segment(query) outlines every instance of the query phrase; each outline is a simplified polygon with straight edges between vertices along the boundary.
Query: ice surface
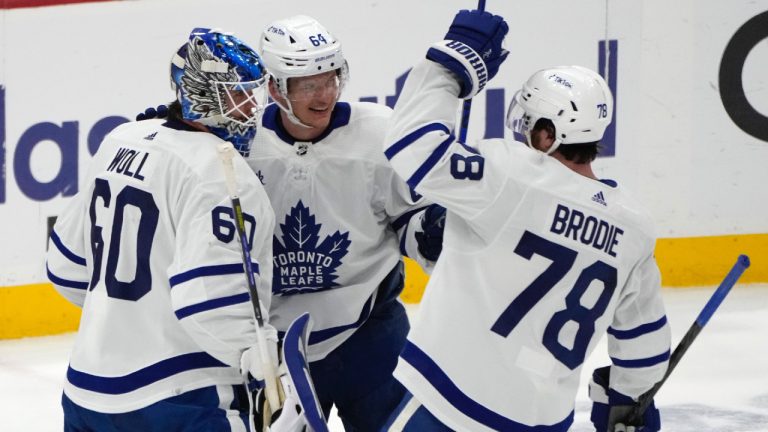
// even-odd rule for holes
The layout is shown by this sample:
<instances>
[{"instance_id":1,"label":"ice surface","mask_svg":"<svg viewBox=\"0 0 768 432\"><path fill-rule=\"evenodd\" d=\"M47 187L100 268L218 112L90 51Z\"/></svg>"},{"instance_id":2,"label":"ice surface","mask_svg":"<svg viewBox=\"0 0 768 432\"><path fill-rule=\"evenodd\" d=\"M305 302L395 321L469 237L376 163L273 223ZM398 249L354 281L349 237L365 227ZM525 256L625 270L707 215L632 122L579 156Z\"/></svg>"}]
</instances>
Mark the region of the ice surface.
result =
<instances>
[{"instance_id":1,"label":"ice surface","mask_svg":"<svg viewBox=\"0 0 768 432\"><path fill-rule=\"evenodd\" d=\"M663 430L667 432L768 432L768 284L737 285L696 340L656 398L657 404L661 408ZM62 414L60 406L61 389L74 334L0 341L0 432L62 431ZM715 288L706 288L664 289L664 296L675 345L681 339ZM571 430L575 432L592 431L589 416L590 405L586 393L586 382L583 378L577 402L575 422ZM597 366L608 364L604 338L583 369L585 377ZM332 431L343 431L340 421L332 416L330 422ZM409 314L418 315L418 307L410 307Z\"/></svg>"}]
</instances>

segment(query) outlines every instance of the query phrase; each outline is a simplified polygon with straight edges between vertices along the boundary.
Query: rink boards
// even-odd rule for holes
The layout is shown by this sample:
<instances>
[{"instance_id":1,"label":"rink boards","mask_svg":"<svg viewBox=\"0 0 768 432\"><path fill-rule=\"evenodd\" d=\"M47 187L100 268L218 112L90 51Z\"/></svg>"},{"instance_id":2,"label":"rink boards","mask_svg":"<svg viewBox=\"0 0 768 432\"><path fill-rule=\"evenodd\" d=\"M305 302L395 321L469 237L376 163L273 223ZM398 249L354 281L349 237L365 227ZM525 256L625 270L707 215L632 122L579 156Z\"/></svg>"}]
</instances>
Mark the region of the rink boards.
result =
<instances>
[{"instance_id":1,"label":"rink boards","mask_svg":"<svg viewBox=\"0 0 768 432\"><path fill-rule=\"evenodd\" d=\"M579 64L604 72L616 97L616 122L604 141L606 155L594 164L598 176L615 179L632 191L648 208L658 228L657 256L665 286L696 286L716 284L739 253L750 254L753 264L741 281L768 283L768 204L763 190L768 181L768 74L768 44L768 15L764 2L664 1L631 2L611 0L516 2L489 0L486 9L505 16L511 24L506 46L512 53L495 80L474 100L468 139L505 136L505 109L521 82L535 70L558 64ZM473 7L477 2L464 0L421 2L390 0L386 2L239 0L104 1L36 8L19 6L53 4L56 0L13 0L0 5L0 242L0 338L54 333L76 329L79 311L59 297L46 282L44 258L50 225L75 193L91 157L105 134L147 107L172 99L166 76L170 57L190 28L200 25L227 29L256 46L261 29L271 20L303 12L320 20L342 40L352 76L342 98L394 105L409 67L424 55L427 45L441 38L456 9ZM414 263L408 264L404 301L418 302L427 279ZM546 32L537 17L547 17Z\"/></svg>"}]
</instances>

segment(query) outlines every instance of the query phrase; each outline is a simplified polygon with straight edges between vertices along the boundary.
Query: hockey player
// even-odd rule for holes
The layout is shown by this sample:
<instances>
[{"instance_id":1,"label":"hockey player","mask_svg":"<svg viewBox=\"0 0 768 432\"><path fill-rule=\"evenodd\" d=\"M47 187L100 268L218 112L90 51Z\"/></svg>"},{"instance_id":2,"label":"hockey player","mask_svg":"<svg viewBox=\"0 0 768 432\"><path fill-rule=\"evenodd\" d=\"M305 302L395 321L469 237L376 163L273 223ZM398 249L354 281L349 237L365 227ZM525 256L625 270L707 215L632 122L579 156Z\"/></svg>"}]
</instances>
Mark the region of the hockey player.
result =
<instances>
[{"instance_id":1,"label":"hockey player","mask_svg":"<svg viewBox=\"0 0 768 432\"><path fill-rule=\"evenodd\" d=\"M245 154L255 131L258 113L266 102L266 74L259 55L235 36L197 27L172 59L171 77L177 100L170 108L169 119L124 124L106 136L93 159L81 189L59 217L53 231L47 259L48 276L62 295L84 309L70 361L62 399L66 431L168 430L239 431L248 430L248 406L241 373L247 372L263 380L256 340L254 314L243 272L244 266L217 146L228 140ZM259 297L266 317L271 295L273 214L265 190L239 154L234 163ZM276 356L275 329L265 324L271 357Z\"/></svg>"},{"instance_id":2,"label":"hockey player","mask_svg":"<svg viewBox=\"0 0 768 432\"><path fill-rule=\"evenodd\" d=\"M266 108L248 163L260 177L275 211L273 301L270 320L280 332L305 311L309 311L315 325L309 337L308 360L318 397L326 417L334 404L347 431L378 431L401 399L405 389L391 376L410 324L398 297L404 286L402 255L408 255L425 267L440 254L442 222L444 209L436 206L425 212L426 202L396 175L380 151L391 109L374 103L338 102L350 72L339 41L313 18L301 15L275 21L263 30L260 49L270 76L269 91L276 103Z\"/></svg>"},{"instance_id":3,"label":"hockey player","mask_svg":"<svg viewBox=\"0 0 768 432\"><path fill-rule=\"evenodd\" d=\"M597 430L657 430L658 425L623 425L619 413L626 413L635 399L663 377L669 357L670 336L660 292L660 278L653 254L655 240L651 220L642 206L614 181L597 179L591 167L599 142L612 118L612 96L604 80L597 73L578 66L560 67L535 72L513 99L507 123L523 136L527 145L501 139L480 140L475 147L458 143L452 132L460 99L475 96L496 73L508 54L501 45L509 27L501 17L478 11L458 12L444 40L433 45L411 72L395 110L384 151L398 174L416 191L448 209L442 255L434 270L421 305L419 320L410 333L394 374L409 391L385 430L428 431L567 431L574 418L574 401L583 362L607 330L611 374L600 373L607 395L601 402L614 413L610 425L605 414Z\"/></svg>"},{"instance_id":4,"label":"hockey player","mask_svg":"<svg viewBox=\"0 0 768 432\"><path fill-rule=\"evenodd\" d=\"M261 53L270 75L270 94L276 103L266 108L248 162L264 185L278 219L274 235L274 270L271 321L282 335L294 319L309 311L314 323L307 354L314 384L326 418L334 404L346 430L378 431L406 391L391 375L410 325L398 297L404 286L402 254L413 258L428 272L441 251L445 208L427 203L396 175L380 151L391 110L385 106L369 103L349 103L337 101L348 78L348 66L339 41L313 18L300 15L272 22L262 33ZM139 115L137 119L164 115L162 106Z\"/></svg>"}]
</instances>

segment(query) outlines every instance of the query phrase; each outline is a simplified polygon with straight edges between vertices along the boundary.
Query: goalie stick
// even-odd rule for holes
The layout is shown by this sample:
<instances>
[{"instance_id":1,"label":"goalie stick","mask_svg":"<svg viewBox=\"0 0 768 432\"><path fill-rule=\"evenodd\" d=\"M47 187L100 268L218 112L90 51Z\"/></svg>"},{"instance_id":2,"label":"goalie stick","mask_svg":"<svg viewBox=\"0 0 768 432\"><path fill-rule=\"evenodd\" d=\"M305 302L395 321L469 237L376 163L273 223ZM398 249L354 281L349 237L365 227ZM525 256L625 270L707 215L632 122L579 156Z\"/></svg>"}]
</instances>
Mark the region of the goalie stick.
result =
<instances>
[{"instance_id":1,"label":"goalie stick","mask_svg":"<svg viewBox=\"0 0 768 432\"><path fill-rule=\"evenodd\" d=\"M238 193L233 163L235 155L235 150L231 143L227 142L219 145L218 150L223 167L227 187L232 207L240 245L244 271L257 325L256 329L257 341L265 382L265 390L266 398L273 413L280 409L280 399L277 384L276 368L269 356L266 339L263 332L264 322L261 310L252 266L250 253L245 232L244 219Z\"/></svg>"},{"instance_id":2,"label":"goalie stick","mask_svg":"<svg viewBox=\"0 0 768 432\"><path fill-rule=\"evenodd\" d=\"M469 121L472 102L472 98L466 99L463 103L458 141L463 144L465 144L467 135ZM485 11L485 4L486 0L479 0L477 10L481 11Z\"/></svg>"},{"instance_id":3,"label":"goalie stick","mask_svg":"<svg viewBox=\"0 0 768 432\"><path fill-rule=\"evenodd\" d=\"M671 355L668 368L662 380L657 383L647 392L641 395L636 406L627 419L629 424L635 424L642 418L645 411L651 404L655 395L667 379L679 362L687 350L707 323L719 306L746 269L750 266L750 261L747 255L740 255L736 262L697 317Z\"/></svg>"}]
</instances>

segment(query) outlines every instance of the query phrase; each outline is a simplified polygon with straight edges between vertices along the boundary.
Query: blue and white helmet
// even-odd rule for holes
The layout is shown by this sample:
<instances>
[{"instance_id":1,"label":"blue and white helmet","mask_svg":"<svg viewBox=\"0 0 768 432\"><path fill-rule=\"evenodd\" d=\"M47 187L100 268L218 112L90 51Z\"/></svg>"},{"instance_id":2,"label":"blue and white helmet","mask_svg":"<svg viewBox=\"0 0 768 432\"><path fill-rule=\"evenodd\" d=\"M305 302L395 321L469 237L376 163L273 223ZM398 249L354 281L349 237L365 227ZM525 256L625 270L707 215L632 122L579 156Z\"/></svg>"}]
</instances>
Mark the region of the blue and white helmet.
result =
<instances>
[{"instance_id":1,"label":"blue and white helmet","mask_svg":"<svg viewBox=\"0 0 768 432\"><path fill-rule=\"evenodd\" d=\"M201 123L217 136L232 143L241 154L247 156L255 133L259 115L266 105L267 97L267 74L261 58L253 49L231 34L216 29L196 28L190 33L188 42L183 45L171 59L171 85L182 108L182 117L187 120Z\"/></svg>"}]
</instances>

